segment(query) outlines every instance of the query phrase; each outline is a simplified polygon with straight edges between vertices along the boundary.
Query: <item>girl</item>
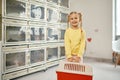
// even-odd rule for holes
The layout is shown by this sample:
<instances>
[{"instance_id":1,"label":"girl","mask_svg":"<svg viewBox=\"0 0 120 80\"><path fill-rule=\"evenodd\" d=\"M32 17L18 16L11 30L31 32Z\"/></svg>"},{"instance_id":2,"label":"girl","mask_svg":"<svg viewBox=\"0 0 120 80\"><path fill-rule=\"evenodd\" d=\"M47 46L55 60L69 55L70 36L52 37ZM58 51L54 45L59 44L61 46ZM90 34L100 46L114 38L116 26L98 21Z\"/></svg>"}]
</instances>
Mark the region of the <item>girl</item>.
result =
<instances>
[{"instance_id":1,"label":"girl","mask_svg":"<svg viewBox=\"0 0 120 80\"><path fill-rule=\"evenodd\" d=\"M64 36L65 38L64 37L65 41L64 39L65 43L65 52L67 61L72 62L82 62L83 54L85 49L85 45L86 39L85 32L82 28L82 17L81 13L73 12L71 12L68 16L68 24L70 25L68 29L66 31Z\"/></svg>"}]
</instances>

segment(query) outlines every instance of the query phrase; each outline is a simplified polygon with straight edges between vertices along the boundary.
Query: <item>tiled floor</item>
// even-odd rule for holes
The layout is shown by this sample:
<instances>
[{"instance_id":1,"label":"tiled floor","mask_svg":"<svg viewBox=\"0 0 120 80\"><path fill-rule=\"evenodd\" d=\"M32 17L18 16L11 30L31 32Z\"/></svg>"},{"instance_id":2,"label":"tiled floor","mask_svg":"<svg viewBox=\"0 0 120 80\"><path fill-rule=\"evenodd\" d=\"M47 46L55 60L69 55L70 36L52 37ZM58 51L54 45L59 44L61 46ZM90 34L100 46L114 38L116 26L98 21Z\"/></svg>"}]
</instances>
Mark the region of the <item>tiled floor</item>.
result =
<instances>
[{"instance_id":1,"label":"tiled floor","mask_svg":"<svg viewBox=\"0 0 120 80\"><path fill-rule=\"evenodd\" d=\"M93 68L93 80L120 80L120 65L115 68L113 62L112 64L112 60L111 62L106 62L97 60L93 59L95 60L91 59L84 59L84 63L85 63L92 66ZM31 74L18 78L14 79L15 80L57 80L57 77L56 70L58 66L53 66L55 67L48 68L48 70L44 71L46 72L42 71Z\"/></svg>"}]
</instances>

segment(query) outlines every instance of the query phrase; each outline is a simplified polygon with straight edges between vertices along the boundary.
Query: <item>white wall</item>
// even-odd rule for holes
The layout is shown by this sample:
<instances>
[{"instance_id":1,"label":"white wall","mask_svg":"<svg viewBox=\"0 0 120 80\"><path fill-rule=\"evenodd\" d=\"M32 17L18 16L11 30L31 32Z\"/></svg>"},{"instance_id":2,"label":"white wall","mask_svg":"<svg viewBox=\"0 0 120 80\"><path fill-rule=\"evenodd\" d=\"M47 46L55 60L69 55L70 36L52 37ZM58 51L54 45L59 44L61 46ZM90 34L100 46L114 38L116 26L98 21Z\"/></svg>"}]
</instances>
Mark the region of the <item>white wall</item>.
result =
<instances>
[{"instance_id":1,"label":"white wall","mask_svg":"<svg viewBox=\"0 0 120 80\"><path fill-rule=\"evenodd\" d=\"M93 38L91 42L87 42L87 49L85 55L85 56L92 57L102 58L111 59L112 57L112 0L70 0L70 11L74 11L81 12L83 15L83 26L86 32L87 39L89 37Z\"/></svg>"}]
</instances>

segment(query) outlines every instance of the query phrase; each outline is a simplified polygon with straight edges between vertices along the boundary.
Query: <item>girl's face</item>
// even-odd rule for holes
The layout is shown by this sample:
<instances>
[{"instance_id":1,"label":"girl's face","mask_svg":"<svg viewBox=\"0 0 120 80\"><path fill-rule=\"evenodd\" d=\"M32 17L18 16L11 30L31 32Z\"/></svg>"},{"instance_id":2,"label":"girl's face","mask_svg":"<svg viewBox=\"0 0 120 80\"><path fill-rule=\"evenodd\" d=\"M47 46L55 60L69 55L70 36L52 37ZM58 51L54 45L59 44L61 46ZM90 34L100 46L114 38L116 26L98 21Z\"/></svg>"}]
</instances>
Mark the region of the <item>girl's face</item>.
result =
<instances>
[{"instance_id":1,"label":"girl's face","mask_svg":"<svg viewBox=\"0 0 120 80\"><path fill-rule=\"evenodd\" d=\"M80 21L79 16L79 15L74 13L72 14L71 14L69 18L69 23L70 21L71 26L76 27L78 27Z\"/></svg>"}]
</instances>

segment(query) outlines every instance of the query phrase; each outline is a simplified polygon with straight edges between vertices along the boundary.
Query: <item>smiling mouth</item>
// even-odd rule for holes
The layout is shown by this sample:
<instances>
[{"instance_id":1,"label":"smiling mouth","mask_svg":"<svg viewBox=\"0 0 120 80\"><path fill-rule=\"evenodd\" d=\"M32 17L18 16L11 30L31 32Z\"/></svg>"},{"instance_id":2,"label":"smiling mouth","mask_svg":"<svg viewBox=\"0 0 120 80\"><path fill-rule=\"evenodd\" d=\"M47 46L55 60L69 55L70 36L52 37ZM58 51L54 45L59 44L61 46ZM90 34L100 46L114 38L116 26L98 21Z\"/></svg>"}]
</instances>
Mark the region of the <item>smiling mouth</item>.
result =
<instances>
[{"instance_id":1,"label":"smiling mouth","mask_svg":"<svg viewBox=\"0 0 120 80\"><path fill-rule=\"evenodd\" d=\"M74 22L71 24L76 24L78 22Z\"/></svg>"}]
</instances>

